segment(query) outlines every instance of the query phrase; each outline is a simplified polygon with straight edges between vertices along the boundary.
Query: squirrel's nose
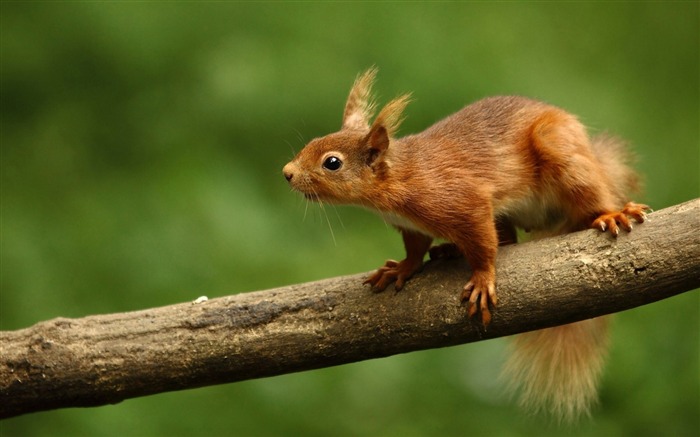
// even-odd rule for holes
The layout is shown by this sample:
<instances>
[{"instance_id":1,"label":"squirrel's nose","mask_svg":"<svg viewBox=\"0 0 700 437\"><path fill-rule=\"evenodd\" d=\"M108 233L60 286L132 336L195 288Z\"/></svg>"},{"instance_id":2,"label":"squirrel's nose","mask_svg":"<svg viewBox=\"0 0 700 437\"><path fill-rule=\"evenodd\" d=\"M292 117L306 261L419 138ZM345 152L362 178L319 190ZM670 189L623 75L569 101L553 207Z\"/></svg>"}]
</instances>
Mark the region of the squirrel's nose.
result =
<instances>
[{"instance_id":1,"label":"squirrel's nose","mask_svg":"<svg viewBox=\"0 0 700 437\"><path fill-rule=\"evenodd\" d=\"M288 163L283 169L283 173L285 178L288 182L291 181L294 175L294 174L291 167L291 163Z\"/></svg>"}]
</instances>

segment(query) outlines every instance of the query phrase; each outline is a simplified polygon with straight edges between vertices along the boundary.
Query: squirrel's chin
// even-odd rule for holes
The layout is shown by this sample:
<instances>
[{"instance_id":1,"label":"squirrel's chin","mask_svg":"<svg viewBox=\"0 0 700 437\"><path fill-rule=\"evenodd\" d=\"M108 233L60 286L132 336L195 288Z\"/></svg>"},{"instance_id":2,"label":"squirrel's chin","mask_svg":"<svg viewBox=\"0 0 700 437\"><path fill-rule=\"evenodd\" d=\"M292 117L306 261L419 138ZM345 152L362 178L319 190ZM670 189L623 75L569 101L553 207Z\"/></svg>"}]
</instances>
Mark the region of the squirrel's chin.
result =
<instances>
[{"instance_id":1,"label":"squirrel's chin","mask_svg":"<svg viewBox=\"0 0 700 437\"><path fill-rule=\"evenodd\" d=\"M320 203L337 204L346 204L349 202L343 202L339 200L334 196L322 195L317 194L319 193L303 193L305 199L311 201Z\"/></svg>"}]
</instances>

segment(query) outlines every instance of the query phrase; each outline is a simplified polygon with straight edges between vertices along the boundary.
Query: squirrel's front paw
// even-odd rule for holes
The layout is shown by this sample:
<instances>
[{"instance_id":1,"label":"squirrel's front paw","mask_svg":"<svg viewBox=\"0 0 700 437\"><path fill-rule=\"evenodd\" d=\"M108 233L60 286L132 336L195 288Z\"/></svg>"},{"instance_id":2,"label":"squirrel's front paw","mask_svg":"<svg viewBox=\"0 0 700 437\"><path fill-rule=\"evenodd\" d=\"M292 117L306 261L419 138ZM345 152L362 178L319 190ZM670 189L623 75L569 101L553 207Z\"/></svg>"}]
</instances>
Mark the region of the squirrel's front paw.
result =
<instances>
[{"instance_id":1,"label":"squirrel's front paw","mask_svg":"<svg viewBox=\"0 0 700 437\"><path fill-rule=\"evenodd\" d=\"M632 226L629 217L642 224L646 219L646 212L651 210L650 206L629 202L625 206L621 211L603 214L594 220L591 226L605 232L606 230L610 230L611 234L616 237L619 233L619 225L628 232L632 230Z\"/></svg>"},{"instance_id":2,"label":"squirrel's front paw","mask_svg":"<svg viewBox=\"0 0 700 437\"><path fill-rule=\"evenodd\" d=\"M491 314L489 308L489 302L495 307L498 301L495 289L495 275L488 271L475 271L470 280L465 286L461 295L461 301L468 301L468 313L469 317L473 317L480 307L481 313L481 318L484 328L491 322Z\"/></svg>"},{"instance_id":3,"label":"squirrel's front paw","mask_svg":"<svg viewBox=\"0 0 700 437\"><path fill-rule=\"evenodd\" d=\"M377 292L383 291L390 283L395 282L395 289L398 291L403 287L405 283L411 276L422 268L422 262L410 262L407 258L399 262L392 260L388 260L383 267L381 267L362 284L370 284L373 290Z\"/></svg>"}]
</instances>

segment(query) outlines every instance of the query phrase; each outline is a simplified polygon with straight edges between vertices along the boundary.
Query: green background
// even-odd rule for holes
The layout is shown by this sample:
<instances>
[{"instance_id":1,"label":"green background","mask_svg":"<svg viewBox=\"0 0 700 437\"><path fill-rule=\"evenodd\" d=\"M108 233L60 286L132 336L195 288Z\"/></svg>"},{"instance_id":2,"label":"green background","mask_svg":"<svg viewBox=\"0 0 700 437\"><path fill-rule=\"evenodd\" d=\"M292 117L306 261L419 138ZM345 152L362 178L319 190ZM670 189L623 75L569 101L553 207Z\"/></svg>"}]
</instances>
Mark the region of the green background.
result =
<instances>
[{"instance_id":1,"label":"green background","mask_svg":"<svg viewBox=\"0 0 700 437\"><path fill-rule=\"evenodd\" d=\"M289 191L280 169L307 140L338 129L344 101L355 74L374 64L380 69L377 90L383 101L408 90L415 94L401 132L417 132L469 102L488 95L521 94L554 103L576 114L594 131L607 130L628 140L639 157L638 168L646 180L646 192L637 198L658 209L700 196L699 6L697 2L605 3L378 3L1 2L2 202L0 326L4 331L23 328L45 319L127 311L290 284L370 270L403 252L399 236L369 212L341 207L320 210ZM559 435L563 432L542 419L525 416L503 395L496 379L508 340L503 339L452 348L420 352L316 371L127 400L118 405L38 413L0 422L2 436L304 435L308 436ZM610 357L601 391L601 406L569 435L697 435L700 430L699 293L692 292L616 316Z\"/></svg>"}]
</instances>

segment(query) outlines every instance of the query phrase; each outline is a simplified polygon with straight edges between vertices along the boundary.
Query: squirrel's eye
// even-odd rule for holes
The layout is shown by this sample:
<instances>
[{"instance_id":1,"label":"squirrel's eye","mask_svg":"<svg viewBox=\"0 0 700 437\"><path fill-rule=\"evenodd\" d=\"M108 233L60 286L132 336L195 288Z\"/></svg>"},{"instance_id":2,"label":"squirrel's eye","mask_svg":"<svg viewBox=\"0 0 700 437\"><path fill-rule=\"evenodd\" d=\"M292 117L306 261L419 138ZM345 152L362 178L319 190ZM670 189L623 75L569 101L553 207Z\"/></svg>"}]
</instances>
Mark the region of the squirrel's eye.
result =
<instances>
[{"instance_id":1,"label":"squirrel's eye","mask_svg":"<svg viewBox=\"0 0 700 437\"><path fill-rule=\"evenodd\" d=\"M330 156L325 159L323 163L323 167L328 170L335 171L336 171L341 168L342 164L342 162L338 157L334 156Z\"/></svg>"}]
</instances>

